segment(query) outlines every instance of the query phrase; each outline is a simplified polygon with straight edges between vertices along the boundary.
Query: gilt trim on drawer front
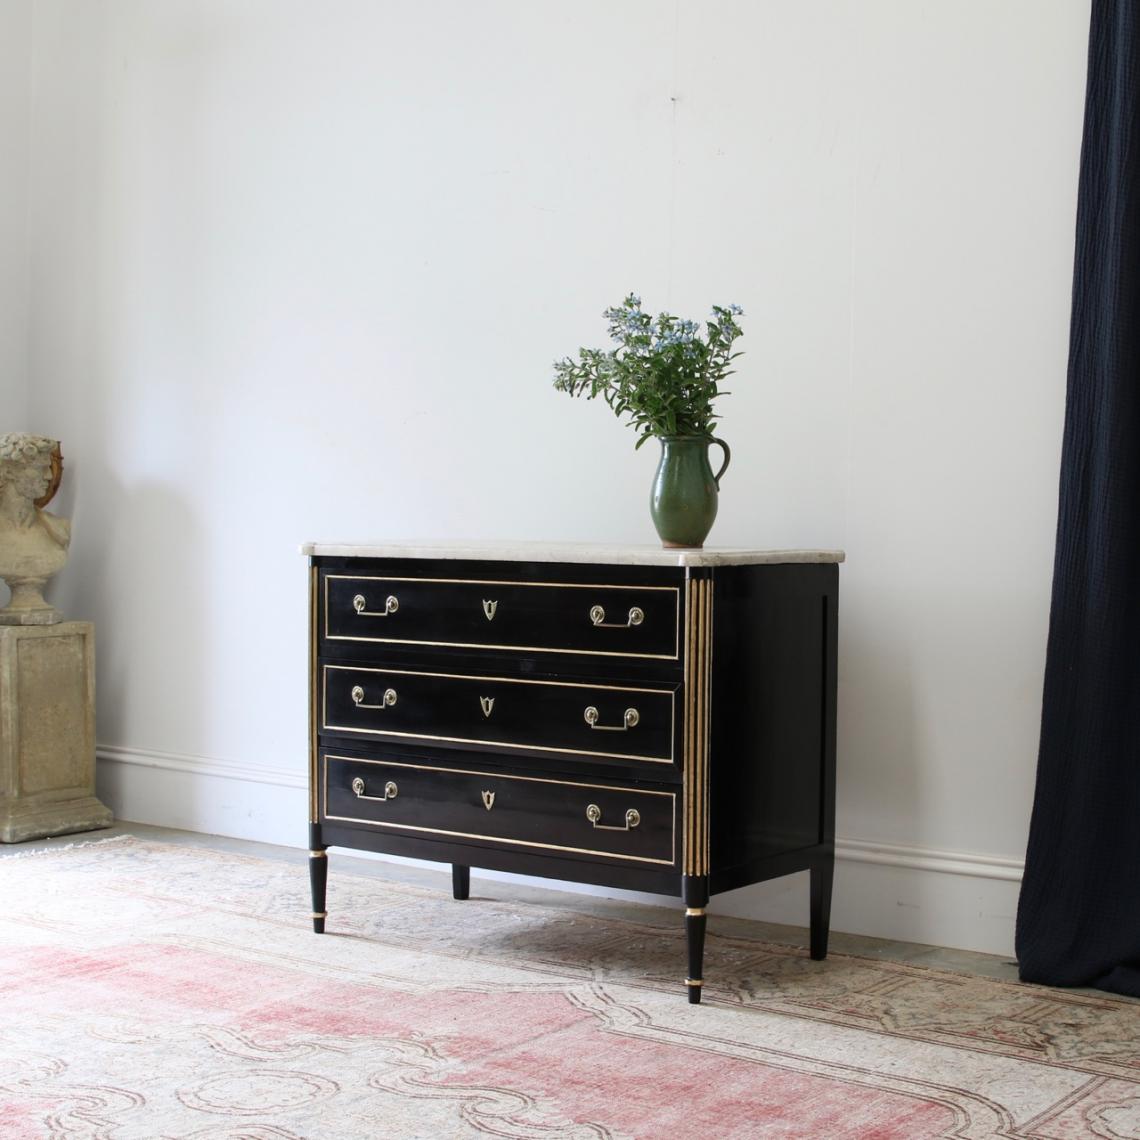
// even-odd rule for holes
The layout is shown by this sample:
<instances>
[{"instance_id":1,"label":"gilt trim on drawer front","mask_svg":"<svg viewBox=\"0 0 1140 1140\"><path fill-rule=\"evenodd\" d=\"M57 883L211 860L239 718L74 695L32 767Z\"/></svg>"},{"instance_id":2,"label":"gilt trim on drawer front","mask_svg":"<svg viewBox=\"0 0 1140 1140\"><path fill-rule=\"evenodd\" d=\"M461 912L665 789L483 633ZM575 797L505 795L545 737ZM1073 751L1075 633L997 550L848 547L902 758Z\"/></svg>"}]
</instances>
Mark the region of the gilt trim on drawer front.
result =
<instances>
[{"instance_id":1,"label":"gilt trim on drawer front","mask_svg":"<svg viewBox=\"0 0 1140 1140\"><path fill-rule=\"evenodd\" d=\"M445 736L385 729L329 724L327 711L328 689L327 681L322 687L321 700L321 724L326 731L402 738L435 742L473 744L487 747L517 749L612 759L622 759L673 766L676 758L676 719L677 697L675 691L667 688L651 688L623 685L592 684L585 682L555 681L474 674L460 674L346 665L324 664L320 670L323 679L333 670L351 673L373 673L500 683L511 685L536 685L670 697L669 757L664 757L630 753L597 751L592 749L559 747L534 743L513 743L474 737Z\"/></svg>"},{"instance_id":2,"label":"gilt trim on drawer front","mask_svg":"<svg viewBox=\"0 0 1140 1140\"><path fill-rule=\"evenodd\" d=\"M689 579L686 585L686 610L684 666L685 706L686 710L683 746L683 800L684 834L683 866L685 875L707 875L709 871L709 833L708 773L710 717L713 603L713 582L709 579Z\"/></svg>"},{"instance_id":3,"label":"gilt trim on drawer front","mask_svg":"<svg viewBox=\"0 0 1140 1140\"><path fill-rule=\"evenodd\" d=\"M676 859L676 793L641 788L512 775L475 769L457 769L390 761L381 761L324 752L322 771L323 800L326 808L323 819L334 821L459 838L475 839L496 844L505 844L545 850L593 855L605 858L667 866L672 866ZM328 814L327 810L329 763L330 759L355 764L368 764L387 769L401 769L485 777L489 779L519 781L530 784L549 784L561 787L590 789L608 792L625 792L635 796L662 797L670 801L670 859L664 859L624 854L610 850L542 843L534 841L363 818Z\"/></svg>"},{"instance_id":4,"label":"gilt trim on drawer front","mask_svg":"<svg viewBox=\"0 0 1140 1140\"><path fill-rule=\"evenodd\" d=\"M309 798L310 822L315 823L319 821L319 811L317 791L318 777L318 696L319 674L317 655L318 645L318 571L313 565L310 569L309 596L309 738Z\"/></svg>"},{"instance_id":5,"label":"gilt trim on drawer front","mask_svg":"<svg viewBox=\"0 0 1140 1140\"><path fill-rule=\"evenodd\" d=\"M479 649L566 654L584 656L612 657L675 661L679 658L678 633L680 614L680 588L672 586L657 586L634 584L603 584L451 578L440 578L326 573L324 577L324 638L329 641L344 641L368 643L467 649ZM329 582L334 580L401 582L491 586L510 586L594 590L620 590L628 592L670 592L674 594L674 652L668 654L593 649L580 649L481 642L457 642L409 639L398 637L356 636L329 633Z\"/></svg>"}]
</instances>

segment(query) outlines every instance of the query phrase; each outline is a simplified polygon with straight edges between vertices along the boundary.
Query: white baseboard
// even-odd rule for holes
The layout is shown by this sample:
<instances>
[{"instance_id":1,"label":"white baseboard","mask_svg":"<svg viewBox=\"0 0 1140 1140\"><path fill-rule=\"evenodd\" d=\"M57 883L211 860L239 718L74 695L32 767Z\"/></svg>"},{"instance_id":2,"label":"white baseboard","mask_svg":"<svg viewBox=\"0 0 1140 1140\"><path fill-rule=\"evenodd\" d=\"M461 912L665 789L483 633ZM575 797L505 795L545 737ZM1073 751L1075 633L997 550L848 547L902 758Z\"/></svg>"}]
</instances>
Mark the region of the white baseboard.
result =
<instances>
[{"instance_id":1,"label":"white baseboard","mask_svg":"<svg viewBox=\"0 0 1140 1140\"><path fill-rule=\"evenodd\" d=\"M832 915L832 930L1011 956L1021 869L1020 860L839 838ZM307 844L308 795L306 773L234 764L228 761L110 746L98 747L98 794L118 819L301 848ZM808 876L806 872L716 896L709 911L804 927L808 920ZM605 896L661 901L650 896L558 882L550 886ZM476 870L475 874L507 882L518 877Z\"/></svg>"}]
</instances>

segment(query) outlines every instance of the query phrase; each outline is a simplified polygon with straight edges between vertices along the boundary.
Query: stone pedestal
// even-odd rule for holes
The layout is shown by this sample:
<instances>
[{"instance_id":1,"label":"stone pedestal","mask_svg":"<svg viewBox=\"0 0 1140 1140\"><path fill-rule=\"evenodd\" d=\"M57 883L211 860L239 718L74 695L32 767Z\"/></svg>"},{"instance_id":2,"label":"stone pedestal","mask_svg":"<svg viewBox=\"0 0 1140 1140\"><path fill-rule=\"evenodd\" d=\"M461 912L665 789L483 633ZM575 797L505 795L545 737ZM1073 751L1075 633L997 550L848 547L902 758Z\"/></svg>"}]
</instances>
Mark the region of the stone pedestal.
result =
<instances>
[{"instance_id":1,"label":"stone pedestal","mask_svg":"<svg viewBox=\"0 0 1140 1140\"><path fill-rule=\"evenodd\" d=\"M6 843L108 827L113 815L95 796L94 625L87 622L64 622L52 625L0 626L0 842Z\"/></svg>"}]
</instances>

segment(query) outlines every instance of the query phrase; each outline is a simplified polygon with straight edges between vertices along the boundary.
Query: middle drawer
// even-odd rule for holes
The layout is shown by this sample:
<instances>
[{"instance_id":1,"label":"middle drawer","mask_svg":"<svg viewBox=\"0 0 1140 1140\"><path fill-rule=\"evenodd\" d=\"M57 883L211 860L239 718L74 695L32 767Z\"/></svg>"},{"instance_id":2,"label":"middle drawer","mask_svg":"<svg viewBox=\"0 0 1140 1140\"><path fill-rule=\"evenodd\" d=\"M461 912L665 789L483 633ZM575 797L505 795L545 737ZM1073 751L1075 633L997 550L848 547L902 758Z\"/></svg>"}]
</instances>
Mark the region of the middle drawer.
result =
<instances>
[{"instance_id":1,"label":"middle drawer","mask_svg":"<svg viewBox=\"0 0 1140 1140\"><path fill-rule=\"evenodd\" d=\"M636 687L358 667L350 665L322 664L321 731L571 754L670 765L675 761L677 687Z\"/></svg>"}]
</instances>

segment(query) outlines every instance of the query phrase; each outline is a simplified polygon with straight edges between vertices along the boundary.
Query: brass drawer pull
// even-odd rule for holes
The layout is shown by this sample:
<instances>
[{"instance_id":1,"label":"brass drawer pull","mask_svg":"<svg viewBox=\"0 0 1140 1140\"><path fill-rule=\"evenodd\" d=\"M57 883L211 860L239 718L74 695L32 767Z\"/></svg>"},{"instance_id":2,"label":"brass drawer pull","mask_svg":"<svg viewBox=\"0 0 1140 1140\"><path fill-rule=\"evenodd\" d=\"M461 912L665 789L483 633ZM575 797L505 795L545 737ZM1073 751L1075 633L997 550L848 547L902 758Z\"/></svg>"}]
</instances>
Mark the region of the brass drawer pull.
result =
<instances>
[{"instance_id":1,"label":"brass drawer pull","mask_svg":"<svg viewBox=\"0 0 1140 1140\"><path fill-rule=\"evenodd\" d=\"M398 795L398 789L395 782L389 781L384 784L384 796L373 796L364 794L365 782L361 777L355 777L351 783L351 789L358 799L380 802L396 799Z\"/></svg>"},{"instance_id":2,"label":"brass drawer pull","mask_svg":"<svg viewBox=\"0 0 1140 1140\"><path fill-rule=\"evenodd\" d=\"M606 623L605 618L605 609L600 605L594 605L589 612L590 620L595 627L602 628L626 628L641 625L645 617L644 612L638 605L630 608L626 622Z\"/></svg>"},{"instance_id":3,"label":"brass drawer pull","mask_svg":"<svg viewBox=\"0 0 1140 1140\"><path fill-rule=\"evenodd\" d=\"M602 812L599 806L591 803L586 807L586 816L595 829L605 830L628 831L638 826L640 822L640 814L635 808L628 809L625 814L625 824L621 826L604 824L600 823Z\"/></svg>"},{"instance_id":4,"label":"brass drawer pull","mask_svg":"<svg viewBox=\"0 0 1140 1140\"><path fill-rule=\"evenodd\" d=\"M364 689L358 685L352 688L351 697L356 707L362 709L382 709L393 706L397 703L397 692L392 688L386 689L379 704L367 704L363 703L365 695Z\"/></svg>"},{"instance_id":5,"label":"brass drawer pull","mask_svg":"<svg viewBox=\"0 0 1140 1140\"><path fill-rule=\"evenodd\" d=\"M353 599L353 608L358 616L386 617L397 612L399 605L398 598L392 594L386 598L384 611L380 612L366 610L367 601L364 595L356 594Z\"/></svg>"},{"instance_id":6,"label":"brass drawer pull","mask_svg":"<svg viewBox=\"0 0 1140 1140\"><path fill-rule=\"evenodd\" d=\"M623 725L601 725L597 723L599 712L595 706L588 706L584 712L584 718L588 725L593 729L605 731L625 731L636 726L639 722L639 711L635 708L625 709Z\"/></svg>"}]
</instances>

